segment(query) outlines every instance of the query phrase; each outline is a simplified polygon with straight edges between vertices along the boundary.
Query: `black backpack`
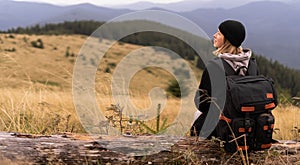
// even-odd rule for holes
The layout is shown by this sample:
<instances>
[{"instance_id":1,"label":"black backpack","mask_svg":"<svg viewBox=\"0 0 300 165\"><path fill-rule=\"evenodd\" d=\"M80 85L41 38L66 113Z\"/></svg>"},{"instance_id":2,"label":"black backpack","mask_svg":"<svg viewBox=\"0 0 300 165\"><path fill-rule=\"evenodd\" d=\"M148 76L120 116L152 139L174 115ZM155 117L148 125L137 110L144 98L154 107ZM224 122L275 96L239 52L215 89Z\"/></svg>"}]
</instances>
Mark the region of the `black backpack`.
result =
<instances>
[{"instance_id":1,"label":"black backpack","mask_svg":"<svg viewBox=\"0 0 300 165\"><path fill-rule=\"evenodd\" d=\"M278 105L276 93L272 79L270 79L258 74L258 68L255 59L251 57L246 76L239 76L225 60L222 60L226 75L226 81L227 85L226 94L226 100L224 108L219 121L215 129L217 137L219 137L223 143L224 149L228 152L234 152L238 150L259 150L271 148L273 129L275 120L271 111Z\"/></svg>"}]
</instances>

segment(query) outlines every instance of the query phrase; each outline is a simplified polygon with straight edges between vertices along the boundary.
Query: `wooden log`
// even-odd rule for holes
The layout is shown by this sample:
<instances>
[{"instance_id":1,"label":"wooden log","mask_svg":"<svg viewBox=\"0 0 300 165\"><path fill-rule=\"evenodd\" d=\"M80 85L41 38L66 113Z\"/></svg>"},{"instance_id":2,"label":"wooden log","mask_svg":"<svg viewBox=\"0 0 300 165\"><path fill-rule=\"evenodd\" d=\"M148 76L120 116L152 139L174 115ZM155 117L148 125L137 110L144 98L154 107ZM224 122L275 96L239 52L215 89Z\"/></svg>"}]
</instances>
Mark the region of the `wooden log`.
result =
<instances>
[{"instance_id":1,"label":"wooden log","mask_svg":"<svg viewBox=\"0 0 300 165\"><path fill-rule=\"evenodd\" d=\"M117 137L107 136L95 136L71 134L63 134L47 136L43 136L15 133L0 132L0 160L1 164L177 164L243 164L242 157L239 153L226 153L216 142L209 140L200 141L192 137L184 137L180 139L169 136L121 136ZM258 164L295 164L300 162L300 143L293 141L282 141L272 145L271 149L261 151L249 152L245 158L249 163Z\"/></svg>"}]
</instances>

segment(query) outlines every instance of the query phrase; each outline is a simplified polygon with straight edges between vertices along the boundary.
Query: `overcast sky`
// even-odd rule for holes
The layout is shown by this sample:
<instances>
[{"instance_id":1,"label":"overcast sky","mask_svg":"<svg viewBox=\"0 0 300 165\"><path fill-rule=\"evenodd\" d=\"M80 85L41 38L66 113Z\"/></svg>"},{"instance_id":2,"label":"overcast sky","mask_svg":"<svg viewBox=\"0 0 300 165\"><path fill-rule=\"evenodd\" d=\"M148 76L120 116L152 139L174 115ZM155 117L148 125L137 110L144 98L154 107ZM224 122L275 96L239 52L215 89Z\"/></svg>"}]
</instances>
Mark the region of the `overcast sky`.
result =
<instances>
[{"instance_id":1,"label":"overcast sky","mask_svg":"<svg viewBox=\"0 0 300 165\"><path fill-rule=\"evenodd\" d=\"M117 6L125 4L129 4L141 1L146 1L154 3L167 3L174 2L185 1L183 0L14 0L17 1L24 1L39 2L43 2L58 5L67 5L85 3L89 3L100 6L112 6L117 5ZM236 2L241 3L256 1L260 1L258 0L241 0ZM199 1L204 1L202 2L209 1L219 1L224 2L224 0L196 0ZM299 1L297 0L277 0L280 1ZM186 1L188 1L188 0L184 0ZM230 2L229 0L228 3ZM190 1L192 0L189 0Z\"/></svg>"},{"instance_id":2,"label":"overcast sky","mask_svg":"<svg viewBox=\"0 0 300 165\"><path fill-rule=\"evenodd\" d=\"M115 5L128 4L137 2L142 1L147 1L155 3L163 3L178 2L183 0L14 0L17 1L22 1L39 2L44 2L52 4L61 5L79 4L82 3L89 3L101 6L110 6ZM208 0L203 0L206 1Z\"/></svg>"}]
</instances>

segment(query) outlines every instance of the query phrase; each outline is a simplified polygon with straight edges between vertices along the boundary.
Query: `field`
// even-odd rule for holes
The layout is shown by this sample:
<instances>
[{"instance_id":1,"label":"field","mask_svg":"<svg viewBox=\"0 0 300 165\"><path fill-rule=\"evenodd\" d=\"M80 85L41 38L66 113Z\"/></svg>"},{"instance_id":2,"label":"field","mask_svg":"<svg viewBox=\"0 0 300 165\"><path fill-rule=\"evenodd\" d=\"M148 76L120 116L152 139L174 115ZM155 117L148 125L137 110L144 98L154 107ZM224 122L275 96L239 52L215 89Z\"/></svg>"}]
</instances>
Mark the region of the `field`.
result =
<instances>
[{"instance_id":1,"label":"field","mask_svg":"<svg viewBox=\"0 0 300 165\"><path fill-rule=\"evenodd\" d=\"M74 35L45 36L6 34L0 34L0 64L1 68L0 75L0 131L19 132L38 134L52 134L64 132L83 133L87 133L74 106L72 88L73 68L82 46L88 38L86 36ZM183 101L166 93L162 98L155 96L150 99L149 92L155 87L166 89L175 77L164 69L153 67L146 67L138 71L130 80L128 91L123 95L118 95L121 99L112 98L113 92L111 88L112 80L112 76L126 55L137 50L141 51L145 57L150 57L157 53L164 53L160 51L156 53L154 49L122 43L115 43L106 53L101 60L96 72L95 79L95 91L98 107L105 116L118 116L114 110L119 110L123 108L124 112L129 112L126 100L121 98L129 98L133 106L136 109L142 110L147 109L155 116L157 110L161 110L160 121L160 127L166 119L166 125L171 123L181 111L195 111L194 107L182 108ZM274 135L275 139L299 139L299 127L300 109L293 106L284 106L280 105L273 111L276 119ZM125 131L136 131L131 133L139 134L150 131L144 126L138 125L139 131L135 128L128 126L129 116L127 113L127 119L122 123L126 125ZM144 124L155 130L157 123L157 118L155 117ZM175 70L185 71L185 65L175 60L176 65ZM192 67L192 70L198 80L202 72ZM100 40L101 46L107 46L113 43L111 41ZM134 58L131 65L142 60ZM42 44L42 47L33 43ZM188 115L185 120L191 119ZM187 66L193 66L191 62Z\"/></svg>"}]
</instances>

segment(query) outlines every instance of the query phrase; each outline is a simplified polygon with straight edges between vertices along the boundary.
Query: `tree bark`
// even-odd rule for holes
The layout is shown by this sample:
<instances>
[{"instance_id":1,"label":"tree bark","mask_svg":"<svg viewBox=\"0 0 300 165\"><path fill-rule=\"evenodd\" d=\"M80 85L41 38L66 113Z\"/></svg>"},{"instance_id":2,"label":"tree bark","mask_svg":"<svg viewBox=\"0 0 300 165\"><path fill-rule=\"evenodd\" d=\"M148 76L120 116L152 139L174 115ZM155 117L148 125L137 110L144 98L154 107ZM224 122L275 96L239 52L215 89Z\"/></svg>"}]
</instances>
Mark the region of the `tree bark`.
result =
<instances>
[{"instance_id":1,"label":"tree bark","mask_svg":"<svg viewBox=\"0 0 300 165\"><path fill-rule=\"evenodd\" d=\"M175 137L167 136L121 136L117 137L105 136L95 136L72 134L63 134L47 136L42 136L26 134L1 132L0 135L0 160L1 164L177 164L244 164L242 157L239 153L226 153L216 142L209 140L200 141L193 137L183 137L179 139ZM270 149L262 151L250 152L244 158L250 164L295 164L300 162L300 144L295 141L282 141L272 145Z\"/></svg>"}]
</instances>

